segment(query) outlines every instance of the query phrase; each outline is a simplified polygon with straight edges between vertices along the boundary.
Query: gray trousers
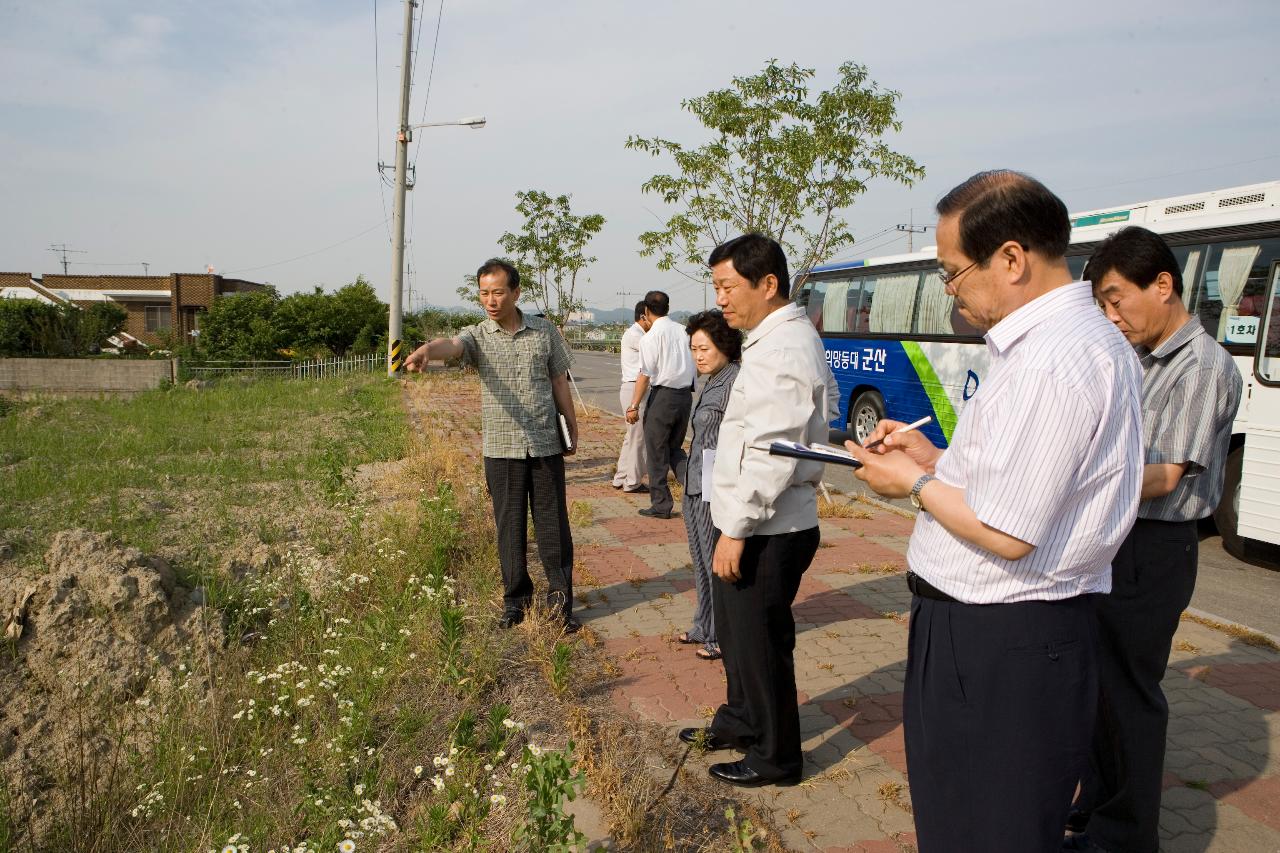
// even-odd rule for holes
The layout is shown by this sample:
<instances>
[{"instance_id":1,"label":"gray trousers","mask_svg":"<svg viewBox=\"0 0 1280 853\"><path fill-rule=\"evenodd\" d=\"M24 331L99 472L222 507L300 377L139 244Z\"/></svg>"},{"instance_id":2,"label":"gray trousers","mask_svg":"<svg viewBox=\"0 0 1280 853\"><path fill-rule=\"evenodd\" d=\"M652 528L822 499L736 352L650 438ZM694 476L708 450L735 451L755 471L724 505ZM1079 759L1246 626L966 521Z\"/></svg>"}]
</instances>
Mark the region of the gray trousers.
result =
<instances>
[{"instance_id":1,"label":"gray trousers","mask_svg":"<svg viewBox=\"0 0 1280 853\"><path fill-rule=\"evenodd\" d=\"M687 458L682 446L688 427L692 404L692 388L678 389L654 385L648 396L647 409L643 417L645 445L650 479L649 484L652 510L669 514L673 507L673 496L667 484L667 470L674 472L678 482L684 484L686 472Z\"/></svg>"},{"instance_id":2,"label":"gray trousers","mask_svg":"<svg viewBox=\"0 0 1280 853\"><path fill-rule=\"evenodd\" d=\"M646 408L645 401L641 400L639 418L635 424L624 424L626 429L612 484L616 487L631 489L643 483L647 469L647 463L644 443L643 420ZM621 383L619 395L620 403L623 410L630 408L634 394L635 381Z\"/></svg>"},{"instance_id":3,"label":"gray trousers","mask_svg":"<svg viewBox=\"0 0 1280 853\"><path fill-rule=\"evenodd\" d=\"M504 609L508 612L522 612L529 606L534 589L527 567L527 520L531 510L539 554L548 582L547 603L554 613L566 618L572 615L572 585L573 545L567 510L564 461L561 455L519 459L484 457L486 482L493 504L504 590Z\"/></svg>"},{"instance_id":4,"label":"gray trousers","mask_svg":"<svg viewBox=\"0 0 1280 853\"><path fill-rule=\"evenodd\" d=\"M702 495L691 495L685 492L682 503L683 515L692 562L696 599L692 628L687 632L690 639L699 640L710 650L718 648L714 619L712 595L713 584L712 559L714 549L713 536L713 524L710 511L710 503L703 501Z\"/></svg>"}]
</instances>

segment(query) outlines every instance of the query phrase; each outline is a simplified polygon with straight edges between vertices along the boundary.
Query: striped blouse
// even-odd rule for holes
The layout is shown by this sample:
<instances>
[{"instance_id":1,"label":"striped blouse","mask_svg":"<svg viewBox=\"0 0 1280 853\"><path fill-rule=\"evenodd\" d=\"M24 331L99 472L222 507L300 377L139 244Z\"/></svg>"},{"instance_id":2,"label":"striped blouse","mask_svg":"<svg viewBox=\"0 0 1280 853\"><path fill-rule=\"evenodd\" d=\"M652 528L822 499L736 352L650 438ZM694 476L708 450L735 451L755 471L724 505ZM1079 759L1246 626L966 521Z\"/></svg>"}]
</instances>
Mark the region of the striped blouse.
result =
<instances>
[{"instance_id":1,"label":"striped blouse","mask_svg":"<svg viewBox=\"0 0 1280 853\"><path fill-rule=\"evenodd\" d=\"M729 362L717 372L708 378L696 400L691 417L692 435L687 466L686 491L691 495L700 495L702 490L702 451L717 448L720 428L733 384L738 374L739 366L738 362Z\"/></svg>"},{"instance_id":2,"label":"striped blouse","mask_svg":"<svg viewBox=\"0 0 1280 853\"><path fill-rule=\"evenodd\" d=\"M935 467L939 480L965 490L965 500L983 523L1035 546L1023 559L1009 561L951 534L927 512L920 513L909 545L908 562L912 570L936 587L967 603L990 603L1056 599L1111 590L1110 562L1136 518L1143 462L1140 407L1142 372L1134 349L1095 306L1089 284L1077 282L1054 289L1013 312L990 329L985 338L993 360L987 377L961 414L950 445Z\"/></svg>"}]
</instances>

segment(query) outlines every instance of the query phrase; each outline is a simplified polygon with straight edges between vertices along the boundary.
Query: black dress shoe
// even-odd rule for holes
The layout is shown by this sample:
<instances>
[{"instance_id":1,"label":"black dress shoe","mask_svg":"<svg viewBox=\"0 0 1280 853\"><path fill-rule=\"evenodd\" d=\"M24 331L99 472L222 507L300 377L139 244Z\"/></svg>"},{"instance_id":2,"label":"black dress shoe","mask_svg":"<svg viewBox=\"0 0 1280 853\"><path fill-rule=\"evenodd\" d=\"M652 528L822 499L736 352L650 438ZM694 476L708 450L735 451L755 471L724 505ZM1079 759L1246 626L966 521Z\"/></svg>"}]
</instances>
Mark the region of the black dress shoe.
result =
<instances>
[{"instance_id":1,"label":"black dress shoe","mask_svg":"<svg viewBox=\"0 0 1280 853\"><path fill-rule=\"evenodd\" d=\"M782 786L795 784L801 781L801 774L797 773L792 775L776 778L765 777L748 766L745 760L740 760L735 762L714 764L709 767L709 774L714 778L735 785L743 787L756 787L766 785L775 785Z\"/></svg>"},{"instance_id":2,"label":"black dress shoe","mask_svg":"<svg viewBox=\"0 0 1280 853\"><path fill-rule=\"evenodd\" d=\"M647 494L651 491L648 486L643 484L639 484L635 486L623 489L624 493L631 494L640 494L642 493Z\"/></svg>"},{"instance_id":3,"label":"black dress shoe","mask_svg":"<svg viewBox=\"0 0 1280 853\"><path fill-rule=\"evenodd\" d=\"M579 632L583 627L582 623L572 616L565 617L563 624L563 632L566 634L573 634Z\"/></svg>"},{"instance_id":4,"label":"black dress shoe","mask_svg":"<svg viewBox=\"0 0 1280 853\"><path fill-rule=\"evenodd\" d=\"M639 515L649 517L661 519L668 519L672 518L672 513L659 511L650 507L641 509L638 512Z\"/></svg>"},{"instance_id":5,"label":"black dress shoe","mask_svg":"<svg viewBox=\"0 0 1280 853\"><path fill-rule=\"evenodd\" d=\"M700 728L692 727L681 729L678 736L680 741L689 744L698 745L700 741L702 749L709 751L714 751L731 748L732 744L727 740L714 734L710 728Z\"/></svg>"},{"instance_id":6,"label":"black dress shoe","mask_svg":"<svg viewBox=\"0 0 1280 853\"><path fill-rule=\"evenodd\" d=\"M499 620L498 624L500 629L509 629L519 624L524 621L525 615L523 611L505 611Z\"/></svg>"}]
</instances>

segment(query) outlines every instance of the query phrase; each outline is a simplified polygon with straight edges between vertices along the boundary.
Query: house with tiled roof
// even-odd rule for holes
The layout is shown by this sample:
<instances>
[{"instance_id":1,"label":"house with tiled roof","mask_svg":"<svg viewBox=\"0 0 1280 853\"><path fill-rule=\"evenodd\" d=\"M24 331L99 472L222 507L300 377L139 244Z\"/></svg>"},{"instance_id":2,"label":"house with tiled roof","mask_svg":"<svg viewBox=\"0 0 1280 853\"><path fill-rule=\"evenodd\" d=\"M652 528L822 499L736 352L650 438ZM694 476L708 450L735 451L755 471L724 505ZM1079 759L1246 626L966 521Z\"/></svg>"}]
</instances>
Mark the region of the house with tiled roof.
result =
<instances>
[{"instance_id":1,"label":"house with tiled roof","mask_svg":"<svg viewBox=\"0 0 1280 853\"><path fill-rule=\"evenodd\" d=\"M125 334L144 344L154 346L170 333L176 340L187 341L198 331L201 314L211 308L215 300L226 295L264 290L268 285L209 273L193 274L172 273L166 276L110 275L69 275L47 274L39 279L25 272L0 272L0 298L29 298L52 304L72 304L84 307L94 302L107 301L119 304L126 312Z\"/></svg>"}]
</instances>

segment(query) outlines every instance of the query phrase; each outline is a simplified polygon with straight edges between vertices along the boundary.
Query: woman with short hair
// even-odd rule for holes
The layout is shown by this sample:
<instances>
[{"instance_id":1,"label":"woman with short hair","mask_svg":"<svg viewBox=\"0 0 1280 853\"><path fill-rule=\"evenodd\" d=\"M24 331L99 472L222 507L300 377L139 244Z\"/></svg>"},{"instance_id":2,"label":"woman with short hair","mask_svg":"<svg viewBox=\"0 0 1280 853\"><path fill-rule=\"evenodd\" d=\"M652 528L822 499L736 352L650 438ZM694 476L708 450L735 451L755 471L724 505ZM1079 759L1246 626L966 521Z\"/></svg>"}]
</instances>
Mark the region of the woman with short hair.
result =
<instances>
[{"instance_id":1,"label":"woman with short hair","mask_svg":"<svg viewBox=\"0 0 1280 853\"><path fill-rule=\"evenodd\" d=\"M717 446L720 427L733 383L738 374L742 345L741 333L729 326L720 310L710 310L693 315L685 324L697 373L707 378L691 414L692 434L683 499L683 514L693 566L696 600L693 627L678 637L681 643L702 644L696 655L705 660L718 660L721 656L714 625L712 595L713 528L710 509L710 494L703 495L702 484L704 451L714 451Z\"/></svg>"}]
</instances>

